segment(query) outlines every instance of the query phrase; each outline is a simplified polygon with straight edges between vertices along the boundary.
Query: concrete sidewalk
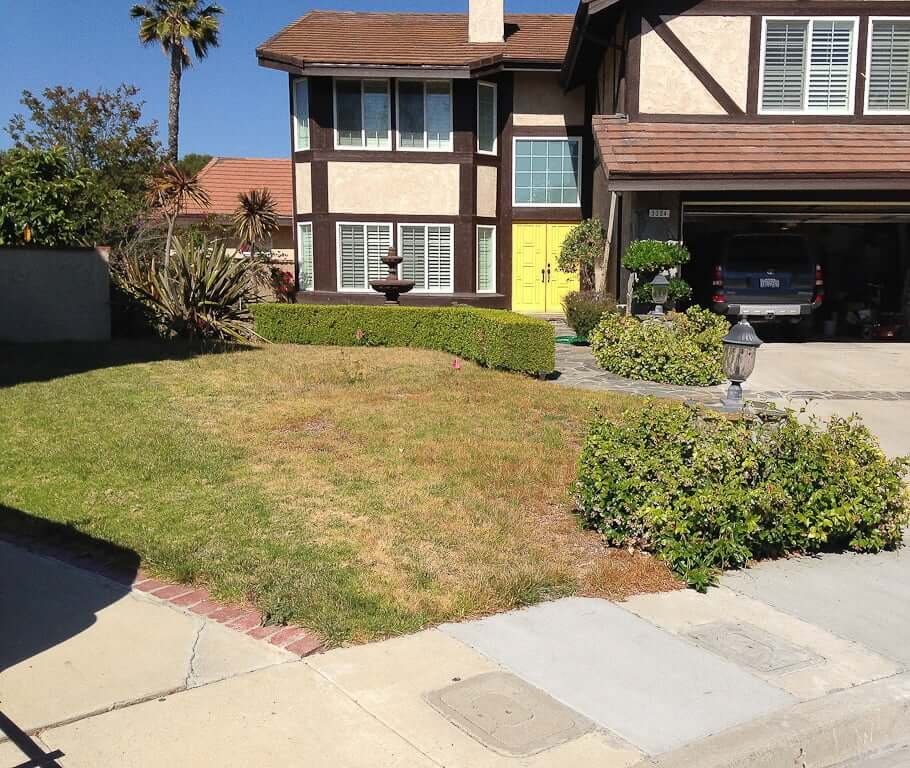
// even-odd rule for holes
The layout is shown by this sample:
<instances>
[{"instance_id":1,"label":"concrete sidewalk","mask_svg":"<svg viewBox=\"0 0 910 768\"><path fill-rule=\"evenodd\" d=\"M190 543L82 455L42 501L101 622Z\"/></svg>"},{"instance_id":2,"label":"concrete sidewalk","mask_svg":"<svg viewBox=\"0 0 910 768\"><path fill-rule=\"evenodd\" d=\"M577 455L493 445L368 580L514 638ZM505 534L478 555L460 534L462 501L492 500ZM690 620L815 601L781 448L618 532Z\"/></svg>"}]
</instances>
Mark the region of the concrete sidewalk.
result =
<instances>
[{"instance_id":1,"label":"concrete sidewalk","mask_svg":"<svg viewBox=\"0 0 910 768\"><path fill-rule=\"evenodd\" d=\"M0 768L40 764L37 753L66 768L305 765L333 768L412 766L558 768L571 766L709 768L725 766L890 768L905 764L910 736L910 612L910 553L865 557L841 556L770 563L730 577L706 596L687 591L638 597L619 605L595 599L571 598L473 622L455 624L372 645L341 649L303 659L209 622L189 612L62 563L0 543L0 717L8 718L7 740L0 740Z\"/></svg>"}]
</instances>

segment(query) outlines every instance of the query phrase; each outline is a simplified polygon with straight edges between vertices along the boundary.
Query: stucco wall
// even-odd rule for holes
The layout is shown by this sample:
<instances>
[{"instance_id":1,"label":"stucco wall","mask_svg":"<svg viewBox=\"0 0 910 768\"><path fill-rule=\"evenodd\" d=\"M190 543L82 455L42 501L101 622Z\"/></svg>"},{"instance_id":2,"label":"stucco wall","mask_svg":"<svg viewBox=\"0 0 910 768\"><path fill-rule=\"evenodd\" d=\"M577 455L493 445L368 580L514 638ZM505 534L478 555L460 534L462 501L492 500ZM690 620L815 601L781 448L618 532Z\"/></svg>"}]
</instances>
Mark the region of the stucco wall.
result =
<instances>
[{"instance_id":1,"label":"stucco wall","mask_svg":"<svg viewBox=\"0 0 910 768\"><path fill-rule=\"evenodd\" d=\"M356 162L329 162L328 167L328 189L329 209L330 213L425 215L459 215L459 166L455 164Z\"/></svg>"},{"instance_id":2,"label":"stucco wall","mask_svg":"<svg viewBox=\"0 0 910 768\"><path fill-rule=\"evenodd\" d=\"M496 166L477 166L476 194L477 198L476 207L476 216L495 217L497 213L497 194L498 174Z\"/></svg>"},{"instance_id":3,"label":"stucco wall","mask_svg":"<svg viewBox=\"0 0 910 768\"><path fill-rule=\"evenodd\" d=\"M109 264L106 252L99 249L64 249L1 248L0 253L0 340L18 342L89 341L108 340L111 334Z\"/></svg>"},{"instance_id":4,"label":"stucco wall","mask_svg":"<svg viewBox=\"0 0 910 768\"><path fill-rule=\"evenodd\" d=\"M296 210L298 214L307 214L312 212L312 199L311 168L310 163L296 163L295 171L296 191Z\"/></svg>"},{"instance_id":5,"label":"stucco wall","mask_svg":"<svg viewBox=\"0 0 910 768\"><path fill-rule=\"evenodd\" d=\"M568 93L564 93L559 83L559 74L547 72L514 73L514 99L513 126L559 126L584 124L584 88L578 88Z\"/></svg>"},{"instance_id":6,"label":"stucco wall","mask_svg":"<svg viewBox=\"0 0 910 768\"><path fill-rule=\"evenodd\" d=\"M737 103L745 110L748 84L749 18L745 16L719 16L681 15L666 19L668 27ZM641 44L641 66L639 108L642 113L659 114L725 114L724 109L677 56L660 38L647 23L643 21Z\"/></svg>"}]
</instances>

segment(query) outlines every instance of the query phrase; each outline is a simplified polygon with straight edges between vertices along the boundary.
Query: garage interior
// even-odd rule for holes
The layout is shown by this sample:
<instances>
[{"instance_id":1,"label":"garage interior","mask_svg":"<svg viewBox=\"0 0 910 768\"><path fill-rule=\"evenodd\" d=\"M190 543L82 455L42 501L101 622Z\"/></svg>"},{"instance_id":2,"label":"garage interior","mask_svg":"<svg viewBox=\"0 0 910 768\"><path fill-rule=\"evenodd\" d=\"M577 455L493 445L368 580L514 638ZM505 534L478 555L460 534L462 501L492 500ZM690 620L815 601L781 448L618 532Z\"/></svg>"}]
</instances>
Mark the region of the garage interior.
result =
<instances>
[{"instance_id":1,"label":"garage interior","mask_svg":"<svg viewBox=\"0 0 910 768\"><path fill-rule=\"evenodd\" d=\"M683 268L683 277L693 286L693 301L708 308L712 302L712 283L715 265L721 263L726 241L731 235L749 233L783 233L804 235L817 264L822 266L824 277L824 299L819 309L794 332L794 326L769 325L765 332L774 336L837 340L910 341L910 203L900 201L800 200L785 201L693 199L683 201L681 226L682 238L692 254L692 261Z\"/></svg>"}]
</instances>

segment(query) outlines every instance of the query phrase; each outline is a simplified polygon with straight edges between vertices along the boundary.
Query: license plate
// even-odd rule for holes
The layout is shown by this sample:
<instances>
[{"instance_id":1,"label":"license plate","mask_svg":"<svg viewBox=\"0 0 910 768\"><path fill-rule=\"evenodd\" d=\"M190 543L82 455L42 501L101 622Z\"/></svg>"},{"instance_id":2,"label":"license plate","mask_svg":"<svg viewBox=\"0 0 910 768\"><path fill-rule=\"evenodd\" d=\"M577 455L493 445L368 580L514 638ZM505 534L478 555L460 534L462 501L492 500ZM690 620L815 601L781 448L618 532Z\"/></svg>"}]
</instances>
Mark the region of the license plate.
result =
<instances>
[{"instance_id":1,"label":"license plate","mask_svg":"<svg viewBox=\"0 0 910 768\"><path fill-rule=\"evenodd\" d=\"M740 314L752 316L767 316L771 315L778 316L796 316L800 315L800 305L740 305Z\"/></svg>"},{"instance_id":2,"label":"license plate","mask_svg":"<svg viewBox=\"0 0 910 768\"><path fill-rule=\"evenodd\" d=\"M780 288L780 280L777 278L760 278L760 288Z\"/></svg>"}]
</instances>

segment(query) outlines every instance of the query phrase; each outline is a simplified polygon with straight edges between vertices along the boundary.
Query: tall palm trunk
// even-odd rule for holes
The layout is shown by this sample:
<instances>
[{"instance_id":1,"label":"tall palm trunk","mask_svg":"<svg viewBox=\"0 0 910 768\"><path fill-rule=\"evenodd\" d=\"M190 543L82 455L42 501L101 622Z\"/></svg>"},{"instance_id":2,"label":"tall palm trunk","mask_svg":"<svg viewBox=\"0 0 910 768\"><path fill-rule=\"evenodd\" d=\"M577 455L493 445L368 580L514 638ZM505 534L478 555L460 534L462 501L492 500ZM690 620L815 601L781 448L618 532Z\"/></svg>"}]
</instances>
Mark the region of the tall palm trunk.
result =
<instances>
[{"instance_id":1,"label":"tall palm trunk","mask_svg":"<svg viewBox=\"0 0 910 768\"><path fill-rule=\"evenodd\" d=\"M183 66L182 49L179 44L172 44L170 54L169 104L168 121L168 159L176 165L178 159L179 114L180 102L181 79Z\"/></svg>"}]
</instances>

